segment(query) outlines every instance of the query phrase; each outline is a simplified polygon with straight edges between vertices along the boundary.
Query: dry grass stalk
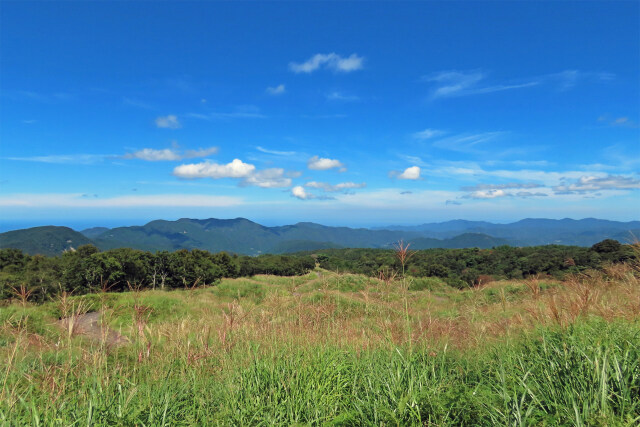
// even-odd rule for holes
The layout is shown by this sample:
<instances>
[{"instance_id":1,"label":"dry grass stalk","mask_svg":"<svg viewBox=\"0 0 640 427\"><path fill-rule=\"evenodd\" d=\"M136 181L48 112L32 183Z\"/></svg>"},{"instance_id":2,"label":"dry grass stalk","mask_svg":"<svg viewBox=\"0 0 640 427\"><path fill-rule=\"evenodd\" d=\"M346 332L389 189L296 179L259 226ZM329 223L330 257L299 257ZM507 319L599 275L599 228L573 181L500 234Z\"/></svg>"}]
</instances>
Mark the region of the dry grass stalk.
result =
<instances>
[{"instance_id":1,"label":"dry grass stalk","mask_svg":"<svg viewBox=\"0 0 640 427\"><path fill-rule=\"evenodd\" d=\"M15 296L20 299L22 306L25 307L30 297L35 290L36 289L27 289L25 284L23 283L17 288L11 286L11 288Z\"/></svg>"}]
</instances>

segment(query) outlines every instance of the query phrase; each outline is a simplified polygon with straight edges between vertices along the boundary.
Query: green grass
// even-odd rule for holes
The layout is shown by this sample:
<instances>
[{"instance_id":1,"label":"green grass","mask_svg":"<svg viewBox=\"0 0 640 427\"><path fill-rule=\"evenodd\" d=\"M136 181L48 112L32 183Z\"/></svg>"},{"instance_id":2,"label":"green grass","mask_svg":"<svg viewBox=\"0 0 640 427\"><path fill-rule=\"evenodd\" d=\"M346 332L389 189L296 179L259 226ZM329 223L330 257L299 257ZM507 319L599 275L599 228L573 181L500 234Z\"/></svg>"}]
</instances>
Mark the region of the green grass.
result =
<instances>
[{"instance_id":1,"label":"green grass","mask_svg":"<svg viewBox=\"0 0 640 427\"><path fill-rule=\"evenodd\" d=\"M441 425L636 425L640 420L640 338L636 324L588 322L567 330L545 329L523 341L490 348L479 355L466 355L442 349L438 351L395 349L357 353L331 348L300 348L293 352L288 348L265 354L254 348L243 348L237 362L221 362L217 357L195 366L182 359L163 358L162 364L130 365L106 361L96 369L78 365L69 373L63 394L53 402L50 395L23 379L26 372L42 372L71 363L73 356L50 353L45 356L28 358L10 379L19 398L10 408L7 401L0 403L0 420L11 425L39 424L46 425L106 424L133 425L182 425L199 424L248 425L289 425L298 423L316 425L421 425L425 423Z\"/></svg>"},{"instance_id":2,"label":"green grass","mask_svg":"<svg viewBox=\"0 0 640 427\"><path fill-rule=\"evenodd\" d=\"M513 320L530 302L526 287L512 283L497 283L486 289L463 291L444 288L439 279L414 281L405 293L397 282L394 288L381 291L382 283L360 276L328 277L323 288L317 276L294 280L275 278L271 284L266 276L225 281L215 287L173 292L151 291L70 298L70 303L104 307L111 314L106 321L130 336L132 343L111 348L81 336L69 337L55 325L61 303L22 307L15 304L0 308L0 359L7 361L0 365L0 425L298 425L357 426L398 425L635 426L640 424L640 321L636 313L606 319L598 313L608 307L622 310L636 298L637 288L610 288L607 305L567 322ZM135 305L150 308L139 336L134 317ZM570 310L570 294L544 294L534 303L544 305L545 298L565 298ZM514 327L473 338L484 330L504 326L510 320ZM548 291L563 291L559 284ZM612 297L621 295L619 306Z\"/></svg>"}]
</instances>

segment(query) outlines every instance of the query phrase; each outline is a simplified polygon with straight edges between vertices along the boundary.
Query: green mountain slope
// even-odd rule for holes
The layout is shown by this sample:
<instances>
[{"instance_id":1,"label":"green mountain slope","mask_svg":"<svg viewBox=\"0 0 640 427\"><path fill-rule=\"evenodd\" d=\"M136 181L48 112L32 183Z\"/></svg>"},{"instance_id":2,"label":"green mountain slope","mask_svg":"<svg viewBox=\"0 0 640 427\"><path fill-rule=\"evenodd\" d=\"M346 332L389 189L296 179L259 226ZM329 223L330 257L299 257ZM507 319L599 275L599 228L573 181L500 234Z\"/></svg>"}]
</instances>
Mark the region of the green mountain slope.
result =
<instances>
[{"instance_id":1,"label":"green mountain slope","mask_svg":"<svg viewBox=\"0 0 640 427\"><path fill-rule=\"evenodd\" d=\"M464 248L471 248L476 247L481 249L485 249L498 246L514 244L505 239L497 238L481 233L465 233L449 239L421 238L415 239L409 242L411 244L411 248L416 250L421 249L447 248L451 249Z\"/></svg>"},{"instance_id":2,"label":"green mountain slope","mask_svg":"<svg viewBox=\"0 0 640 427\"><path fill-rule=\"evenodd\" d=\"M420 233L399 231L356 229L344 227L328 227L312 223L300 223L293 225L274 227L266 227L243 218L225 220L215 219L198 220L194 219L182 219L175 221L153 221L141 227L122 227L109 230L95 237L96 244L103 249L126 247L151 251L199 248L214 252L225 251L248 254L293 252L306 249L334 247L390 247L392 243L400 239L407 240L418 237Z\"/></svg>"},{"instance_id":3,"label":"green mountain slope","mask_svg":"<svg viewBox=\"0 0 640 427\"><path fill-rule=\"evenodd\" d=\"M276 227L267 227L243 218L229 219L190 219L184 218L176 221L156 220L142 226L121 227L110 229L99 227L83 230L82 234L65 227L39 227L0 234L0 248L9 247L21 249L26 252L55 255L84 244L93 243L103 250L123 247L151 251L187 249L203 249L213 252L226 251L240 254L255 255L265 253L286 253L331 248L392 248L394 243L403 240L411 243L412 249L447 248L465 248L469 247L488 248L504 245L527 246L550 244L571 244L581 246L588 246L611 237L626 244L639 234L639 222L624 223L591 219L571 220L526 219L512 224L495 224L456 220L442 224L442 230L438 232L438 224L428 224L391 230L338 227L330 227L308 222Z\"/></svg>"},{"instance_id":4,"label":"green mountain slope","mask_svg":"<svg viewBox=\"0 0 640 427\"><path fill-rule=\"evenodd\" d=\"M44 226L26 229L11 231L0 234L0 248L12 248L19 249L28 254L38 254L50 256L58 255L67 250L72 250L82 245L93 243L92 241L80 233L75 231L68 227L52 226Z\"/></svg>"}]
</instances>

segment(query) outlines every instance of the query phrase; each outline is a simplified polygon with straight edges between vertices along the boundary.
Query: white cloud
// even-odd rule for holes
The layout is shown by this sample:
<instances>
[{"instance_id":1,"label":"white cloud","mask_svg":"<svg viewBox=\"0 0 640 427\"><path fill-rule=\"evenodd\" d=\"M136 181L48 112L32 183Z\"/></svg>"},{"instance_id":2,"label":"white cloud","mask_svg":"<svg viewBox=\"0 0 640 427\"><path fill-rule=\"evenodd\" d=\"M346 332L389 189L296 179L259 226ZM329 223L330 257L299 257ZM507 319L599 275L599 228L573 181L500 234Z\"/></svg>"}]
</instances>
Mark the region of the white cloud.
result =
<instances>
[{"instance_id":1,"label":"white cloud","mask_svg":"<svg viewBox=\"0 0 640 427\"><path fill-rule=\"evenodd\" d=\"M467 191L469 192L485 190L512 189L529 189L542 187L542 184L532 183L520 183L510 182L512 183L498 184L478 184L474 186L469 187L469 186L460 188L463 191Z\"/></svg>"},{"instance_id":2,"label":"white cloud","mask_svg":"<svg viewBox=\"0 0 640 427\"><path fill-rule=\"evenodd\" d=\"M478 152L476 146L492 141L506 134L506 132L498 131L492 132L485 132L473 134L468 134L468 133L451 136L434 142L433 146L438 148L461 152Z\"/></svg>"},{"instance_id":3,"label":"white cloud","mask_svg":"<svg viewBox=\"0 0 640 427\"><path fill-rule=\"evenodd\" d=\"M179 160L182 158L175 150L171 149L163 149L159 150L147 148L131 153L126 154L124 157L130 159L138 159L148 161L172 161Z\"/></svg>"},{"instance_id":4,"label":"white cloud","mask_svg":"<svg viewBox=\"0 0 640 427\"><path fill-rule=\"evenodd\" d=\"M606 190L619 190L640 189L640 179L635 179L628 176L623 176L609 175L604 177L592 176L581 176L576 182L569 184L563 184L552 187L556 194L570 194L596 192Z\"/></svg>"},{"instance_id":5,"label":"white cloud","mask_svg":"<svg viewBox=\"0 0 640 427\"><path fill-rule=\"evenodd\" d=\"M338 72L352 72L363 68L363 64L364 58L354 53L345 58L335 53L331 53L327 54L317 54L306 61L302 63L291 62L289 65L290 70L296 73L310 73L319 69L322 67L328 69Z\"/></svg>"},{"instance_id":6,"label":"white cloud","mask_svg":"<svg viewBox=\"0 0 640 427\"><path fill-rule=\"evenodd\" d=\"M260 108L254 105L239 105L234 108L233 111L227 112L214 112L206 114L198 113L190 113L186 114L187 117L210 121L213 120L247 119L263 119L268 117L260 112Z\"/></svg>"},{"instance_id":7,"label":"white cloud","mask_svg":"<svg viewBox=\"0 0 640 427\"><path fill-rule=\"evenodd\" d=\"M210 155L215 154L219 151L218 147L209 147L209 148L194 150L186 150L183 155L183 158L193 158L206 157Z\"/></svg>"},{"instance_id":8,"label":"white cloud","mask_svg":"<svg viewBox=\"0 0 640 427\"><path fill-rule=\"evenodd\" d=\"M155 123L158 128L178 129L182 127L176 115L168 115L166 116L161 116L155 119Z\"/></svg>"},{"instance_id":9,"label":"white cloud","mask_svg":"<svg viewBox=\"0 0 640 427\"><path fill-rule=\"evenodd\" d=\"M177 161L183 159L205 157L217 153L219 149L216 147L210 147L210 148L194 150L188 150L181 152L175 149L155 149L147 148L123 155L123 157L127 159L136 159L148 161Z\"/></svg>"},{"instance_id":10,"label":"white cloud","mask_svg":"<svg viewBox=\"0 0 640 427\"><path fill-rule=\"evenodd\" d=\"M491 199L503 197L512 196L511 194L500 189L496 189L492 190L480 190L472 192L463 198L482 199Z\"/></svg>"},{"instance_id":11,"label":"white cloud","mask_svg":"<svg viewBox=\"0 0 640 427\"><path fill-rule=\"evenodd\" d=\"M397 175L398 180L399 179L410 180L416 180L420 179L421 170L420 167L416 166L412 166L407 168L401 173Z\"/></svg>"},{"instance_id":12,"label":"white cloud","mask_svg":"<svg viewBox=\"0 0 640 427\"><path fill-rule=\"evenodd\" d=\"M333 101L337 101L352 102L357 101L360 99L358 96L352 95L348 95L344 94L338 91L334 91L329 93L326 96L327 100Z\"/></svg>"},{"instance_id":13,"label":"white cloud","mask_svg":"<svg viewBox=\"0 0 640 427\"><path fill-rule=\"evenodd\" d=\"M284 84L280 84L280 85L272 87L267 87L266 92L270 95L280 95L285 93L286 89Z\"/></svg>"},{"instance_id":14,"label":"white cloud","mask_svg":"<svg viewBox=\"0 0 640 427\"><path fill-rule=\"evenodd\" d=\"M273 168L261 170L257 170L253 164L245 163L239 159L235 159L227 164L221 164L210 162L203 162L195 164L185 164L174 168L173 174L179 178L188 179L206 178L217 179L230 178L241 179L240 185L245 186L257 186L263 188L278 188L290 186L292 182L291 178L285 176L285 169L277 168Z\"/></svg>"},{"instance_id":15,"label":"white cloud","mask_svg":"<svg viewBox=\"0 0 640 427\"><path fill-rule=\"evenodd\" d=\"M291 189L291 194L292 196L302 200L306 200L313 197L310 193L307 193L303 186L296 186Z\"/></svg>"},{"instance_id":16,"label":"white cloud","mask_svg":"<svg viewBox=\"0 0 640 427\"><path fill-rule=\"evenodd\" d=\"M433 129L429 129L429 128L422 131L414 133L412 136L416 139L421 140L425 140L440 136L444 134L445 132L439 130Z\"/></svg>"},{"instance_id":17,"label":"white cloud","mask_svg":"<svg viewBox=\"0 0 640 427\"><path fill-rule=\"evenodd\" d=\"M521 191L514 194L516 195L514 196L523 198L532 197L545 197L549 196L548 194L541 192L532 193L532 192Z\"/></svg>"},{"instance_id":18,"label":"white cloud","mask_svg":"<svg viewBox=\"0 0 640 427\"><path fill-rule=\"evenodd\" d=\"M254 185L263 188L276 188L289 187L293 181L289 178L284 176L284 169L280 168L272 168L270 169L266 169L254 172L249 175L242 181L241 185Z\"/></svg>"},{"instance_id":19,"label":"white cloud","mask_svg":"<svg viewBox=\"0 0 640 427\"><path fill-rule=\"evenodd\" d=\"M359 183L349 182L339 183L334 185L324 182L311 181L305 184L306 187L320 189L327 192L335 192L348 190L353 189L358 189L366 187L366 183Z\"/></svg>"},{"instance_id":20,"label":"white cloud","mask_svg":"<svg viewBox=\"0 0 640 427\"><path fill-rule=\"evenodd\" d=\"M322 158L316 155L309 159L307 164L309 169L314 170L326 170L334 168L338 168L341 172L347 170L344 166L340 161L336 159Z\"/></svg>"},{"instance_id":21,"label":"white cloud","mask_svg":"<svg viewBox=\"0 0 640 427\"><path fill-rule=\"evenodd\" d=\"M72 154L68 155L48 155L42 156L20 157L3 157L2 159L17 161L21 161L56 164L77 164L88 165L103 161L106 159L119 157L114 155L79 154Z\"/></svg>"},{"instance_id":22,"label":"white cloud","mask_svg":"<svg viewBox=\"0 0 640 427\"><path fill-rule=\"evenodd\" d=\"M461 71L442 71L423 78L429 82L434 82L435 86L431 96L433 98L453 97L470 95L483 94L515 89L530 87L540 84L539 78L522 83L508 84L502 84L486 86L480 86L479 83L487 77L484 73L477 71L459 72Z\"/></svg>"},{"instance_id":23,"label":"white cloud","mask_svg":"<svg viewBox=\"0 0 640 427\"><path fill-rule=\"evenodd\" d=\"M108 208L141 207L220 207L235 206L243 204L243 200L237 197L223 196L199 195L172 194L150 195L120 196L105 198L88 197L84 194L78 193L71 194L19 194L0 196L0 207L28 207L39 208L43 207L78 208Z\"/></svg>"},{"instance_id":24,"label":"white cloud","mask_svg":"<svg viewBox=\"0 0 640 427\"><path fill-rule=\"evenodd\" d=\"M233 161L227 164L220 164L212 162L203 162L195 164L186 164L178 166L174 169L173 174L178 177L187 179L204 178L220 179L223 178L245 178L251 175L256 170L254 165L245 163L238 159L234 159Z\"/></svg>"},{"instance_id":25,"label":"white cloud","mask_svg":"<svg viewBox=\"0 0 640 427\"><path fill-rule=\"evenodd\" d=\"M298 154L294 151L280 151L268 149L265 148L260 146L256 146L256 149L261 152L268 154L276 155L281 156L292 156Z\"/></svg>"}]
</instances>

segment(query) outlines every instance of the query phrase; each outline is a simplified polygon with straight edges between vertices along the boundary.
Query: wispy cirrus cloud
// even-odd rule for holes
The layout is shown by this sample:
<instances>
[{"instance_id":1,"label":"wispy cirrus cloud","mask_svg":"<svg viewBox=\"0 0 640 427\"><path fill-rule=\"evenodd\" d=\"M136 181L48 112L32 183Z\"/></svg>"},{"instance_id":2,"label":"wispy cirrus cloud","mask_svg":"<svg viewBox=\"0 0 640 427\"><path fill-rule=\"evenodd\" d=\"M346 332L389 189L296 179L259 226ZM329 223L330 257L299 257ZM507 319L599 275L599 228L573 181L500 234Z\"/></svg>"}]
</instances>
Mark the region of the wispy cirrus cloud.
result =
<instances>
[{"instance_id":1,"label":"wispy cirrus cloud","mask_svg":"<svg viewBox=\"0 0 640 427\"><path fill-rule=\"evenodd\" d=\"M324 182L310 181L305 184L305 187L319 189L326 192L337 192L363 188L366 187L366 183L345 182L336 184L331 184Z\"/></svg>"},{"instance_id":2,"label":"wispy cirrus cloud","mask_svg":"<svg viewBox=\"0 0 640 427\"><path fill-rule=\"evenodd\" d=\"M20 161L44 163L57 164L73 164L88 165L103 161L106 159L114 159L120 157L116 155L90 154L69 154L67 155L50 155L36 156L14 157L3 157L4 160Z\"/></svg>"},{"instance_id":3,"label":"wispy cirrus cloud","mask_svg":"<svg viewBox=\"0 0 640 427\"><path fill-rule=\"evenodd\" d=\"M412 136L414 139L421 140L426 140L441 136L445 134L445 132L440 130L427 128L425 130L413 133Z\"/></svg>"},{"instance_id":4,"label":"wispy cirrus cloud","mask_svg":"<svg viewBox=\"0 0 640 427\"><path fill-rule=\"evenodd\" d=\"M267 87L266 92L267 94L272 95L281 95L285 93L286 89L284 84L279 84L281 85Z\"/></svg>"},{"instance_id":5,"label":"wispy cirrus cloud","mask_svg":"<svg viewBox=\"0 0 640 427\"><path fill-rule=\"evenodd\" d=\"M248 119L264 119L269 117L259 111L261 110L257 106L249 105L242 105L234 108L233 111L225 112L194 113L189 113L185 114L186 117L210 121L213 120Z\"/></svg>"},{"instance_id":6,"label":"wispy cirrus cloud","mask_svg":"<svg viewBox=\"0 0 640 427\"><path fill-rule=\"evenodd\" d=\"M507 134L507 132L499 131L495 131L491 132L471 133L458 134L434 141L432 145L437 148L454 151L471 153L479 151L477 147L485 143L497 140L499 138Z\"/></svg>"},{"instance_id":7,"label":"wispy cirrus cloud","mask_svg":"<svg viewBox=\"0 0 640 427\"><path fill-rule=\"evenodd\" d=\"M181 151L174 148L158 149L145 148L134 152L125 154L122 158L129 159L136 159L148 161L177 161L185 159L204 157L215 154L219 151L218 147L210 147L202 149Z\"/></svg>"},{"instance_id":8,"label":"wispy cirrus cloud","mask_svg":"<svg viewBox=\"0 0 640 427\"><path fill-rule=\"evenodd\" d=\"M0 207L11 208L121 208L130 207L134 208L141 207L222 207L243 205L243 198L227 196L196 195L174 194L146 195L120 196L102 198L93 196L89 197L82 193L50 193L46 194L14 194L0 196Z\"/></svg>"},{"instance_id":9,"label":"wispy cirrus cloud","mask_svg":"<svg viewBox=\"0 0 640 427\"><path fill-rule=\"evenodd\" d=\"M486 74L479 71L469 71L465 72L457 71L442 71L423 77L423 80L432 83L434 87L431 94L431 99L464 96L490 93L530 87L540 84L540 81L536 79L519 83L507 84L484 85L480 83L486 79Z\"/></svg>"},{"instance_id":10,"label":"wispy cirrus cloud","mask_svg":"<svg viewBox=\"0 0 640 427\"><path fill-rule=\"evenodd\" d=\"M507 197L517 197L521 198L538 197L545 197L549 194L542 192L524 192L526 191L513 192L507 191L503 189L487 189L485 190L479 190L473 191L465 195L461 196L461 198L466 199L493 199Z\"/></svg>"},{"instance_id":11,"label":"wispy cirrus cloud","mask_svg":"<svg viewBox=\"0 0 640 427\"><path fill-rule=\"evenodd\" d=\"M552 188L556 194L579 194L599 192L605 190L631 190L640 189L640 180L631 176L613 175L605 176L583 176L571 183L565 182Z\"/></svg>"},{"instance_id":12,"label":"wispy cirrus cloud","mask_svg":"<svg viewBox=\"0 0 640 427\"><path fill-rule=\"evenodd\" d=\"M73 94L65 92L56 92L50 93L40 92L29 90L18 90L16 91L7 92L5 95L11 98L16 99L22 100L33 101L45 104L54 104L72 100L76 97Z\"/></svg>"},{"instance_id":13,"label":"wispy cirrus cloud","mask_svg":"<svg viewBox=\"0 0 640 427\"><path fill-rule=\"evenodd\" d=\"M364 58L354 53L347 57L342 57L341 55L334 53L330 53L328 54L316 54L304 62L299 63L295 62L291 62L289 65L289 69L295 73L311 73L322 68L331 70L335 72L341 72L346 73L362 69L363 67Z\"/></svg>"},{"instance_id":14,"label":"wispy cirrus cloud","mask_svg":"<svg viewBox=\"0 0 640 427\"><path fill-rule=\"evenodd\" d=\"M256 146L257 150L263 153L268 154L279 156L292 156L297 155L297 152L293 151L283 151L268 149L260 146Z\"/></svg>"},{"instance_id":15,"label":"wispy cirrus cloud","mask_svg":"<svg viewBox=\"0 0 640 427\"><path fill-rule=\"evenodd\" d=\"M326 99L330 101L334 101L351 102L359 101L360 99L358 96L345 94L339 91L333 91L326 94Z\"/></svg>"},{"instance_id":16,"label":"wispy cirrus cloud","mask_svg":"<svg viewBox=\"0 0 640 427\"><path fill-rule=\"evenodd\" d=\"M465 71L450 70L437 72L423 76L422 80L432 84L431 99L457 97L486 94L545 85L554 87L558 90L563 91L571 89L581 82L605 82L615 79L615 74L604 72L592 72L577 70L569 70L516 80L505 83L488 83L488 74L479 70Z\"/></svg>"},{"instance_id":17,"label":"wispy cirrus cloud","mask_svg":"<svg viewBox=\"0 0 640 427\"><path fill-rule=\"evenodd\" d=\"M155 120L155 123L158 128L177 129L181 128L182 126L176 115L170 115L157 117Z\"/></svg>"},{"instance_id":18,"label":"wispy cirrus cloud","mask_svg":"<svg viewBox=\"0 0 640 427\"><path fill-rule=\"evenodd\" d=\"M638 128L638 122L626 116L615 117L608 114L603 114L598 118L598 122L614 127L619 127Z\"/></svg>"},{"instance_id":19,"label":"wispy cirrus cloud","mask_svg":"<svg viewBox=\"0 0 640 427\"><path fill-rule=\"evenodd\" d=\"M512 183L494 184L478 184L474 186L469 186L461 187L461 191L467 191L474 192L472 191L493 190L516 189L528 189L544 187L541 184L529 182L530 183L520 183L510 182Z\"/></svg>"}]
</instances>

